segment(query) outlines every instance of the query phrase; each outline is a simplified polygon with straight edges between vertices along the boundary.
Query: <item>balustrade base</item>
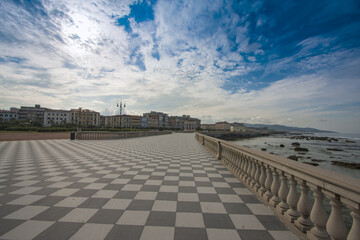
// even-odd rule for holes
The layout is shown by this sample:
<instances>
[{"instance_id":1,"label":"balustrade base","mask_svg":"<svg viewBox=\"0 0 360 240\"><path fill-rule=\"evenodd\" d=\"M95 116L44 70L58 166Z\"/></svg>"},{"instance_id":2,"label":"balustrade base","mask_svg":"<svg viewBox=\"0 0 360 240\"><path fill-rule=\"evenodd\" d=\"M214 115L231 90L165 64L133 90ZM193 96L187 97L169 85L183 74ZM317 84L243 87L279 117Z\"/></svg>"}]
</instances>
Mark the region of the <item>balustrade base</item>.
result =
<instances>
[{"instance_id":1,"label":"balustrade base","mask_svg":"<svg viewBox=\"0 0 360 240\"><path fill-rule=\"evenodd\" d=\"M282 214L283 216L285 213L289 208L289 207L282 206L284 205L280 202L276 207L276 210Z\"/></svg>"},{"instance_id":2,"label":"balustrade base","mask_svg":"<svg viewBox=\"0 0 360 240\"><path fill-rule=\"evenodd\" d=\"M284 215L286 219L292 223L294 223L297 218L300 217L300 214L295 212L296 211L291 211L291 213L287 212L290 210L288 210Z\"/></svg>"},{"instance_id":3,"label":"balustrade base","mask_svg":"<svg viewBox=\"0 0 360 240\"><path fill-rule=\"evenodd\" d=\"M314 227L314 228L311 229L311 230L307 232L307 237L311 240L329 240L331 239L329 235L328 235L326 231L320 232L322 231L320 231Z\"/></svg>"},{"instance_id":4,"label":"balustrade base","mask_svg":"<svg viewBox=\"0 0 360 240\"><path fill-rule=\"evenodd\" d=\"M313 224L309 221L303 220L301 217L299 218L298 219L294 221L294 225L301 231L304 233L305 233L313 227Z\"/></svg>"},{"instance_id":5,"label":"balustrade base","mask_svg":"<svg viewBox=\"0 0 360 240\"><path fill-rule=\"evenodd\" d=\"M269 204L274 207L276 208L276 207L281 201L280 200L276 200L270 199Z\"/></svg>"}]
</instances>

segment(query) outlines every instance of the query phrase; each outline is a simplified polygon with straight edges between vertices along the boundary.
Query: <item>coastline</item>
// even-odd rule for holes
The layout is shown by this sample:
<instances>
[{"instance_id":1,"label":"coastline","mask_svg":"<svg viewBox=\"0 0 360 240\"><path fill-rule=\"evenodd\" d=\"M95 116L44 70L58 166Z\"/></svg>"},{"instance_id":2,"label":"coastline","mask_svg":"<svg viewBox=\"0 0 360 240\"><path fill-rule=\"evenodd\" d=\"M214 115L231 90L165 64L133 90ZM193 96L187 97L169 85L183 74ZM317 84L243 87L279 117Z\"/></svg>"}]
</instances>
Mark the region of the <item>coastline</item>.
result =
<instances>
[{"instance_id":1,"label":"coastline","mask_svg":"<svg viewBox=\"0 0 360 240\"><path fill-rule=\"evenodd\" d=\"M360 166L360 134L325 133L291 133L287 133L243 139L239 139L231 141L237 144L256 149L268 152L268 153L281 156L304 163L353 177L360 178L360 169L356 169L356 167Z\"/></svg>"}]
</instances>

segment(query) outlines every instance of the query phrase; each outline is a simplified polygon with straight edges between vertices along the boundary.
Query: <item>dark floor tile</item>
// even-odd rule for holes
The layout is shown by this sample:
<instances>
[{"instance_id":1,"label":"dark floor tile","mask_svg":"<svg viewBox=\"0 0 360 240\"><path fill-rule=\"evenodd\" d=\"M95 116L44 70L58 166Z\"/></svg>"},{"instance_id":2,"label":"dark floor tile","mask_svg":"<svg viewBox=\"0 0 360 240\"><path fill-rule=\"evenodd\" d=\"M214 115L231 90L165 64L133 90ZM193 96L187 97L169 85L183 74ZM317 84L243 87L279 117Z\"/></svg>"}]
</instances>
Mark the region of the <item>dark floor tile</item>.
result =
<instances>
[{"instance_id":1,"label":"dark floor tile","mask_svg":"<svg viewBox=\"0 0 360 240\"><path fill-rule=\"evenodd\" d=\"M179 179L181 181L195 181L194 178L194 177L180 176Z\"/></svg>"},{"instance_id":2,"label":"dark floor tile","mask_svg":"<svg viewBox=\"0 0 360 240\"><path fill-rule=\"evenodd\" d=\"M33 218L31 219L33 220L52 221L57 221L63 217L68 213L73 210L72 208L60 207L51 207L39 214Z\"/></svg>"},{"instance_id":3,"label":"dark floor tile","mask_svg":"<svg viewBox=\"0 0 360 240\"><path fill-rule=\"evenodd\" d=\"M59 190L58 188L43 188L39 190L32 193L30 194L35 195L49 195Z\"/></svg>"},{"instance_id":4,"label":"dark floor tile","mask_svg":"<svg viewBox=\"0 0 360 240\"><path fill-rule=\"evenodd\" d=\"M198 240L208 240L206 230L203 228L190 228L180 227L176 227L175 229L174 240L193 240L191 239Z\"/></svg>"},{"instance_id":5,"label":"dark floor tile","mask_svg":"<svg viewBox=\"0 0 360 240\"><path fill-rule=\"evenodd\" d=\"M179 190L178 191L182 193L197 193L197 189L196 187L186 186L179 186Z\"/></svg>"},{"instance_id":6,"label":"dark floor tile","mask_svg":"<svg viewBox=\"0 0 360 240\"><path fill-rule=\"evenodd\" d=\"M245 187L242 183L238 182L240 183L235 183L229 182L231 183L228 183L231 187L236 188L244 188Z\"/></svg>"},{"instance_id":7,"label":"dark floor tile","mask_svg":"<svg viewBox=\"0 0 360 240\"><path fill-rule=\"evenodd\" d=\"M103 206L110 200L106 198L90 198L86 200L85 201L77 207L82 208L94 208L99 209L103 207Z\"/></svg>"},{"instance_id":8,"label":"dark floor tile","mask_svg":"<svg viewBox=\"0 0 360 240\"><path fill-rule=\"evenodd\" d=\"M179 176L179 173L173 172L167 172L165 176Z\"/></svg>"},{"instance_id":9,"label":"dark floor tile","mask_svg":"<svg viewBox=\"0 0 360 240\"><path fill-rule=\"evenodd\" d=\"M67 188L82 189L90 184L88 183L75 182L70 185L65 188Z\"/></svg>"},{"instance_id":10,"label":"dark floor tile","mask_svg":"<svg viewBox=\"0 0 360 240\"><path fill-rule=\"evenodd\" d=\"M0 237L11 230L26 221L23 220L20 220L6 219L0 219Z\"/></svg>"},{"instance_id":11,"label":"dark floor tile","mask_svg":"<svg viewBox=\"0 0 360 240\"><path fill-rule=\"evenodd\" d=\"M31 204L31 205L42 206L52 206L56 204L62 200L66 198L67 197L57 196L47 196L43 198Z\"/></svg>"},{"instance_id":12,"label":"dark floor tile","mask_svg":"<svg viewBox=\"0 0 360 240\"><path fill-rule=\"evenodd\" d=\"M241 203L223 203L224 206L228 214L252 214L251 210L245 205L247 204Z\"/></svg>"},{"instance_id":13,"label":"dark floor tile","mask_svg":"<svg viewBox=\"0 0 360 240\"><path fill-rule=\"evenodd\" d=\"M274 238L270 235L268 231L264 230L237 230L241 239L253 239L270 240L274 240Z\"/></svg>"},{"instance_id":14,"label":"dark floor tile","mask_svg":"<svg viewBox=\"0 0 360 240\"><path fill-rule=\"evenodd\" d=\"M267 230L288 230L287 228L276 216L272 215L256 215L256 216L258 219L264 226Z\"/></svg>"},{"instance_id":15,"label":"dark floor tile","mask_svg":"<svg viewBox=\"0 0 360 240\"><path fill-rule=\"evenodd\" d=\"M56 222L35 238L33 239L36 240L50 240L48 239L55 240L65 240L70 238L74 233L80 229L83 225L82 223L74 223L60 222Z\"/></svg>"},{"instance_id":16,"label":"dark floor tile","mask_svg":"<svg viewBox=\"0 0 360 240\"><path fill-rule=\"evenodd\" d=\"M195 185L198 187L213 187L212 183L210 182L197 181L196 183L195 181Z\"/></svg>"},{"instance_id":17,"label":"dark floor tile","mask_svg":"<svg viewBox=\"0 0 360 240\"><path fill-rule=\"evenodd\" d=\"M97 183L109 183L113 181L115 179L105 178L99 178L99 179L94 182Z\"/></svg>"},{"instance_id":18,"label":"dark floor tile","mask_svg":"<svg viewBox=\"0 0 360 240\"><path fill-rule=\"evenodd\" d=\"M7 194L0 196L0 204L5 204L14 200L21 197L23 195L11 194Z\"/></svg>"},{"instance_id":19,"label":"dark floor tile","mask_svg":"<svg viewBox=\"0 0 360 240\"><path fill-rule=\"evenodd\" d=\"M161 186L157 185L144 185L141 189L141 191L145 191L158 192Z\"/></svg>"},{"instance_id":20,"label":"dark floor tile","mask_svg":"<svg viewBox=\"0 0 360 240\"><path fill-rule=\"evenodd\" d=\"M140 237L142 233L144 227L142 226L136 226L128 225L130 226L120 225L115 225L108 234L105 239L106 240L117 240L121 239L128 240L138 240Z\"/></svg>"},{"instance_id":21,"label":"dark floor tile","mask_svg":"<svg viewBox=\"0 0 360 240\"><path fill-rule=\"evenodd\" d=\"M151 210L154 203L154 200L133 200L129 205L127 208L127 210L134 210L149 211Z\"/></svg>"},{"instance_id":22,"label":"dark floor tile","mask_svg":"<svg viewBox=\"0 0 360 240\"><path fill-rule=\"evenodd\" d=\"M106 209L100 209L88 222L92 223L109 224L114 224L118 221L121 216L123 212L122 210Z\"/></svg>"},{"instance_id":23,"label":"dark floor tile","mask_svg":"<svg viewBox=\"0 0 360 240\"><path fill-rule=\"evenodd\" d=\"M122 199L133 199L136 195L139 192L135 191L124 191L120 190L117 194L115 194L113 198Z\"/></svg>"},{"instance_id":24,"label":"dark floor tile","mask_svg":"<svg viewBox=\"0 0 360 240\"><path fill-rule=\"evenodd\" d=\"M164 180L162 183L162 185L174 186L178 186L179 182L180 181L176 181Z\"/></svg>"},{"instance_id":25,"label":"dark floor tile","mask_svg":"<svg viewBox=\"0 0 360 240\"><path fill-rule=\"evenodd\" d=\"M221 202L221 200L217 194L204 194L200 193L198 194L200 202Z\"/></svg>"},{"instance_id":26,"label":"dark floor tile","mask_svg":"<svg viewBox=\"0 0 360 240\"><path fill-rule=\"evenodd\" d=\"M219 214L207 213L203 213L203 217L206 228L214 228L229 229L233 229L235 228L228 214Z\"/></svg>"},{"instance_id":27,"label":"dark floor tile","mask_svg":"<svg viewBox=\"0 0 360 240\"><path fill-rule=\"evenodd\" d=\"M177 204L177 212L196 212L200 213L201 211L201 207L199 202L186 202L178 201Z\"/></svg>"},{"instance_id":28,"label":"dark floor tile","mask_svg":"<svg viewBox=\"0 0 360 240\"><path fill-rule=\"evenodd\" d=\"M257 198L256 196L252 195L239 195L241 199L242 199L244 203L261 203Z\"/></svg>"},{"instance_id":29,"label":"dark floor tile","mask_svg":"<svg viewBox=\"0 0 360 240\"><path fill-rule=\"evenodd\" d=\"M176 213L174 212L169 212L155 211L151 211L147 219L146 225L157 226L175 226Z\"/></svg>"},{"instance_id":30,"label":"dark floor tile","mask_svg":"<svg viewBox=\"0 0 360 240\"><path fill-rule=\"evenodd\" d=\"M178 194L177 193L167 192L159 192L157 196L156 195L156 200L162 200L177 201Z\"/></svg>"},{"instance_id":31,"label":"dark floor tile","mask_svg":"<svg viewBox=\"0 0 360 240\"><path fill-rule=\"evenodd\" d=\"M164 178L164 176L155 176L151 175L149 178L149 180L163 180Z\"/></svg>"},{"instance_id":32,"label":"dark floor tile","mask_svg":"<svg viewBox=\"0 0 360 240\"><path fill-rule=\"evenodd\" d=\"M96 193L97 191L98 193L98 190L90 189L81 189L75 193L70 196L75 197L90 197ZM89 185L88 183L87 185Z\"/></svg>"},{"instance_id":33,"label":"dark floor tile","mask_svg":"<svg viewBox=\"0 0 360 240\"><path fill-rule=\"evenodd\" d=\"M193 173L194 177L207 177L209 176L205 173L194 173L194 175ZM195 168L194 169L195 171Z\"/></svg>"},{"instance_id":34,"label":"dark floor tile","mask_svg":"<svg viewBox=\"0 0 360 240\"><path fill-rule=\"evenodd\" d=\"M223 178L209 177L210 181L213 182L225 182L225 179Z\"/></svg>"},{"instance_id":35,"label":"dark floor tile","mask_svg":"<svg viewBox=\"0 0 360 240\"><path fill-rule=\"evenodd\" d=\"M108 184L102 189L105 190L119 190L125 185L121 184Z\"/></svg>"},{"instance_id":36,"label":"dark floor tile","mask_svg":"<svg viewBox=\"0 0 360 240\"><path fill-rule=\"evenodd\" d=\"M227 188L215 187L216 192L219 194L236 194L234 190L231 188Z\"/></svg>"}]
</instances>

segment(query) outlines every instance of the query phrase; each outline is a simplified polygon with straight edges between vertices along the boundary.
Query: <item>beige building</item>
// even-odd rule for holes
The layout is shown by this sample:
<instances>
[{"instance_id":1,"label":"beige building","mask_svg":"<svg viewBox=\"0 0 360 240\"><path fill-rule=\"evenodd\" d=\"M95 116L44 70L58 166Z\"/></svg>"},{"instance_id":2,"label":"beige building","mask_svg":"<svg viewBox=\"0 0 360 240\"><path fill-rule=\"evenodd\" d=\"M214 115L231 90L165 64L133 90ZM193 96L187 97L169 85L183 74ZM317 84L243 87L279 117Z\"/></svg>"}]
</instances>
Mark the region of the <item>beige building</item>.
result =
<instances>
[{"instance_id":1,"label":"beige building","mask_svg":"<svg viewBox=\"0 0 360 240\"><path fill-rule=\"evenodd\" d=\"M141 116L133 115L116 115L112 116L104 116L104 126L114 128L119 128L121 125L121 128L141 128L141 122L142 118Z\"/></svg>"},{"instance_id":2,"label":"beige building","mask_svg":"<svg viewBox=\"0 0 360 240\"><path fill-rule=\"evenodd\" d=\"M44 119L43 126L46 127L50 127L55 125L64 124L70 123L71 116L70 111L64 110L58 110L46 109L44 112Z\"/></svg>"},{"instance_id":3,"label":"beige building","mask_svg":"<svg viewBox=\"0 0 360 240\"><path fill-rule=\"evenodd\" d=\"M71 117L70 121L72 122L70 123L76 124L82 126L99 126L100 124L100 113L92 110L79 108L80 109L71 109L70 111Z\"/></svg>"},{"instance_id":4,"label":"beige building","mask_svg":"<svg viewBox=\"0 0 360 240\"><path fill-rule=\"evenodd\" d=\"M215 130L220 131L230 131L230 123L229 123L225 121L221 122L219 122L215 123Z\"/></svg>"},{"instance_id":5,"label":"beige building","mask_svg":"<svg viewBox=\"0 0 360 240\"><path fill-rule=\"evenodd\" d=\"M215 129L215 124L201 124L201 129L207 131L214 131Z\"/></svg>"},{"instance_id":6,"label":"beige building","mask_svg":"<svg viewBox=\"0 0 360 240\"><path fill-rule=\"evenodd\" d=\"M230 127L230 131L233 132L247 132L248 130L248 128L242 124L240 123L232 123Z\"/></svg>"}]
</instances>

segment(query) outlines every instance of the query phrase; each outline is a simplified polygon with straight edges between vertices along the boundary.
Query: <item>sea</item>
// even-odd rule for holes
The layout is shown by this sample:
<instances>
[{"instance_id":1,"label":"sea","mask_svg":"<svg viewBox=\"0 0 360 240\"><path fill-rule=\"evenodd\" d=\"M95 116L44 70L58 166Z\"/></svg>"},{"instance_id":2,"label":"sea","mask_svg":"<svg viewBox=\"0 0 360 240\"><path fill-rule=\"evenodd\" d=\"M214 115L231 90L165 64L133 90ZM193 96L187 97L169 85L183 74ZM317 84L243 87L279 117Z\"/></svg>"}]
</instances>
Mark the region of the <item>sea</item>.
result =
<instances>
[{"instance_id":1,"label":"sea","mask_svg":"<svg viewBox=\"0 0 360 240\"><path fill-rule=\"evenodd\" d=\"M360 134L336 133L323 133L291 133L272 135L265 137L258 137L233 141L234 143L251 148L261 150L273 154L285 157L288 157L294 155L298 157L298 162L305 162L318 164L318 167L356 178L360 178L360 169L355 169L337 165L333 165L332 161L350 162L355 163L360 163ZM295 142L299 143L301 148L307 148L309 152L298 152L294 151L294 146L291 144ZM336 139L331 141L316 140L310 137L326 137ZM296 139L299 135L301 139ZM279 147L282 143L283 147ZM303 136L308 137L310 138L304 138ZM335 149L339 151L331 150Z\"/></svg>"}]
</instances>

